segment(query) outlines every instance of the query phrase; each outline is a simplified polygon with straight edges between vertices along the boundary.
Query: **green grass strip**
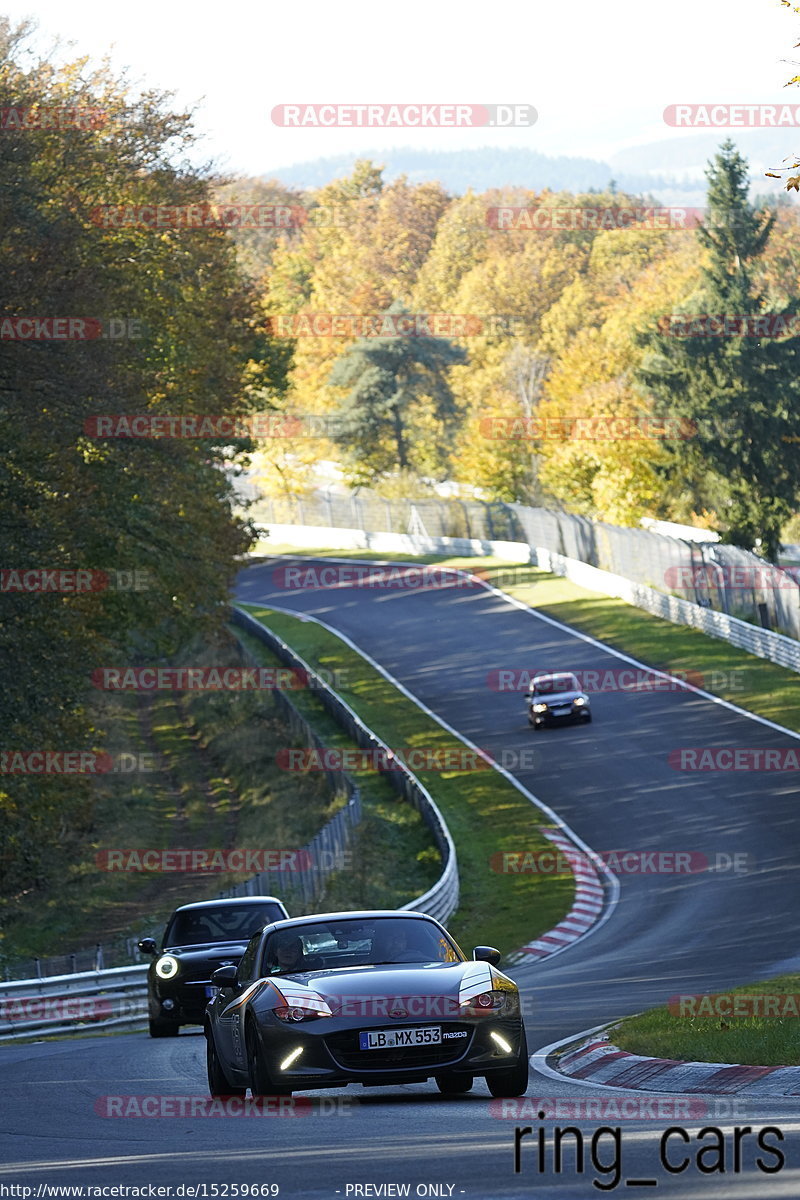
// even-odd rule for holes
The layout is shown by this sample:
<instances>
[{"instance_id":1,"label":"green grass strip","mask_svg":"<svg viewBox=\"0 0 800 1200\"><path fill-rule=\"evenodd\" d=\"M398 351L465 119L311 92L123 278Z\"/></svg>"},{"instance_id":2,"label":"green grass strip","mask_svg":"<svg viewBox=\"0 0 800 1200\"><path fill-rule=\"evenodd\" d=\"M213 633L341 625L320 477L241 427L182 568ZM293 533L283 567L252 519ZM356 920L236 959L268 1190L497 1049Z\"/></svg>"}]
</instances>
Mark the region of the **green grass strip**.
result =
<instances>
[{"instance_id":1,"label":"green grass strip","mask_svg":"<svg viewBox=\"0 0 800 1200\"><path fill-rule=\"evenodd\" d=\"M659 1007L626 1019L610 1031L610 1039L622 1049L634 1054L690 1061L771 1066L800 1064L800 974L790 974L705 996L676 996L670 1006Z\"/></svg>"}]
</instances>

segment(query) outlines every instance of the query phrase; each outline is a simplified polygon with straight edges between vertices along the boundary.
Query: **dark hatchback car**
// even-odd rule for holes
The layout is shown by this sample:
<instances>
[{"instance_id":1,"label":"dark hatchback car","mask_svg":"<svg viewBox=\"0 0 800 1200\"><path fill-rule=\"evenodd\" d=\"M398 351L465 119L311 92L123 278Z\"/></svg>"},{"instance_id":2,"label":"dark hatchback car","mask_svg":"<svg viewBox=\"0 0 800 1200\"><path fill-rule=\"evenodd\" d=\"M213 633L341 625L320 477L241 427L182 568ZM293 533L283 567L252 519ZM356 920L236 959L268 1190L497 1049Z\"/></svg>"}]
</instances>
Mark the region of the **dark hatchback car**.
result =
<instances>
[{"instance_id":1,"label":"dark hatchback car","mask_svg":"<svg viewBox=\"0 0 800 1200\"><path fill-rule=\"evenodd\" d=\"M573 673L543 673L535 675L531 681L527 698L529 723L539 731L547 724L578 721L588 724L592 719L589 697L581 688L577 678Z\"/></svg>"},{"instance_id":2,"label":"dark hatchback car","mask_svg":"<svg viewBox=\"0 0 800 1200\"><path fill-rule=\"evenodd\" d=\"M238 967L222 967L213 975L220 992L208 1008L206 1024L208 1078L211 1095L244 1095L249 1086L254 1095L289 1095L294 1091L347 1085L388 1086L424 1082L432 1077L445 1095L468 1093L476 1077L484 1077L492 1096L519 1096L527 1089L529 1062L517 985L496 968L501 954L491 947L476 947L469 960L441 925L428 915L405 911L370 911L315 915L275 923L252 938Z\"/></svg>"},{"instance_id":3,"label":"dark hatchback car","mask_svg":"<svg viewBox=\"0 0 800 1200\"><path fill-rule=\"evenodd\" d=\"M149 1032L152 1037L176 1036L182 1024L203 1024L205 1008L216 991L211 982L211 975L221 965L238 963L251 937L266 925L289 916L285 908L278 898L253 896L187 904L176 909L167 923L159 951L154 938L145 938L138 942L139 951L153 957L148 973Z\"/></svg>"}]
</instances>

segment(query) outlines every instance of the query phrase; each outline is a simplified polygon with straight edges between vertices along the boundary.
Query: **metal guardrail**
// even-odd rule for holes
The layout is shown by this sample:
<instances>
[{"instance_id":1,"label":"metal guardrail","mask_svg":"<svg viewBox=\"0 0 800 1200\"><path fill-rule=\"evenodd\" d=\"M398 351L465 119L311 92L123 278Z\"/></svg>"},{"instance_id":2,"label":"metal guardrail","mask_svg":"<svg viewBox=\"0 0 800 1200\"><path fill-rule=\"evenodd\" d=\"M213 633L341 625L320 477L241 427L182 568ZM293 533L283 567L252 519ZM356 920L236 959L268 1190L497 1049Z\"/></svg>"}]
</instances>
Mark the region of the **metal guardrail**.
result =
<instances>
[{"instance_id":1,"label":"metal guardrail","mask_svg":"<svg viewBox=\"0 0 800 1200\"><path fill-rule=\"evenodd\" d=\"M414 806L430 829L442 856L443 869L440 878L427 893L402 907L426 913L445 923L458 905L459 883L455 846L440 810L428 792L405 765L398 762L396 768L385 772L386 777L403 798ZM323 706L361 748L389 753L390 749L314 671L297 653L277 636L243 610L234 607L233 622L260 640L286 665L306 673L315 680L315 690Z\"/></svg>"},{"instance_id":2,"label":"metal guardrail","mask_svg":"<svg viewBox=\"0 0 800 1200\"><path fill-rule=\"evenodd\" d=\"M753 625L737 618L678 597L668 595L614 574L539 547L534 549L537 565L589 589L620 598L669 621L694 627L711 636L725 640L741 649L791 670L800 672L800 641Z\"/></svg>"},{"instance_id":3,"label":"metal guardrail","mask_svg":"<svg viewBox=\"0 0 800 1200\"><path fill-rule=\"evenodd\" d=\"M147 1020L146 963L123 967L38 979L8 982L0 986L0 1043L18 1040L38 1034L42 1037L143 1027Z\"/></svg>"}]
</instances>

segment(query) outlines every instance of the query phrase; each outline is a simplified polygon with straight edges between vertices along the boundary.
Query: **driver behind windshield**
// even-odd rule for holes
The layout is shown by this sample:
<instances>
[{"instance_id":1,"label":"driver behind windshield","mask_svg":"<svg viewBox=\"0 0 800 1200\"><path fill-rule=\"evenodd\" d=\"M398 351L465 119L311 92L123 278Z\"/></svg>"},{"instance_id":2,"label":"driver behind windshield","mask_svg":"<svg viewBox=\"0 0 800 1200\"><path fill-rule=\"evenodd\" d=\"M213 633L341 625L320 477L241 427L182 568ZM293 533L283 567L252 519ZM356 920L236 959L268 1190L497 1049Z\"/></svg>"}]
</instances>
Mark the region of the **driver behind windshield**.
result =
<instances>
[{"instance_id":1,"label":"driver behind windshield","mask_svg":"<svg viewBox=\"0 0 800 1200\"><path fill-rule=\"evenodd\" d=\"M389 963L394 962L424 962L436 958L436 954L431 952L431 947L421 949L410 944L408 932L404 924L397 923L387 923L386 927L378 932L373 944L373 951L376 957L376 961Z\"/></svg>"}]
</instances>

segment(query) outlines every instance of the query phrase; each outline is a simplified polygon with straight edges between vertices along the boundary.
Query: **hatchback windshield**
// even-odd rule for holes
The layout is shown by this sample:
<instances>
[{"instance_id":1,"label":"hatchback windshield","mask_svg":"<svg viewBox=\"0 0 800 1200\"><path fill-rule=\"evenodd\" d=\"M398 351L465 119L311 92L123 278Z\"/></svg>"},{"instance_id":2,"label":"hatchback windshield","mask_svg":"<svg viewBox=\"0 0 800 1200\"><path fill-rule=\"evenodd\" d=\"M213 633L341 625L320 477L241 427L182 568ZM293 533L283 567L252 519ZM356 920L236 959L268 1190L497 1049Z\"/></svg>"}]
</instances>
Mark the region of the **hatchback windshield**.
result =
<instances>
[{"instance_id":1,"label":"hatchback windshield","mask_svg":"<svg viewBox=\"0 0 800 1200\"><path fill-rule=\"evenodd\" d=\"M560 674L535 678L533 682L533 690L536 695L554 694L563 692L580 690L576 677L571 674Z\"/></svg>"},{"instance_id":2,"label":"hatchback windshield","mask_svg":"<svg viewBox=\"0 0 800 1200\"><path fill-rule=\"evenodd\" d=\"M166 931L163 944L164 948L228 941L233 942L247 942L252 935L271 922L283 919L286 914L275 904L261 904L243 903L239 905L231 905L183 910L175 913Z\"/></svg>"}]
</instances>

